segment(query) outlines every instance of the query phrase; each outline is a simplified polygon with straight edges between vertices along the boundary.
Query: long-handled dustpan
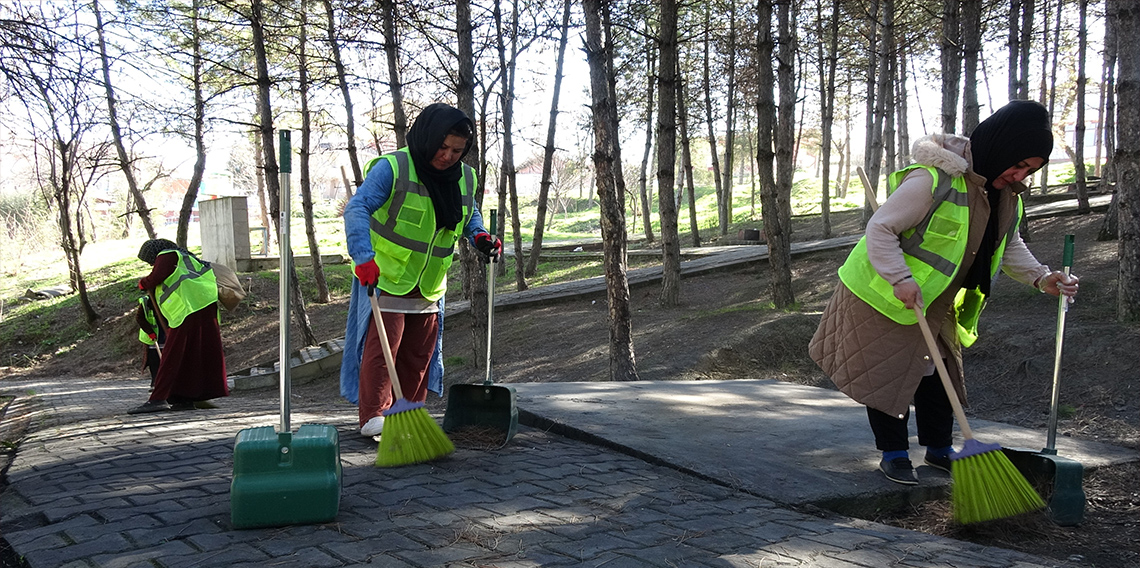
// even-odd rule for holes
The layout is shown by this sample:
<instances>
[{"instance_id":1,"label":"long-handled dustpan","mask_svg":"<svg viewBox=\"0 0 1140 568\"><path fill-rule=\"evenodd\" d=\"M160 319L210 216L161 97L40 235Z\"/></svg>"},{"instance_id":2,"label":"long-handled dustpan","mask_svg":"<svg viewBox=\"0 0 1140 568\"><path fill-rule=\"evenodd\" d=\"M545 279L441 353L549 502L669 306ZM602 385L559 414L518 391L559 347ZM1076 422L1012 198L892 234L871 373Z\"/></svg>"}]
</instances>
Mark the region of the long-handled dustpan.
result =
<instances>
[{"instance_id":1,"label":"long-handled dustpan","mask_svg":"<svg viewBox=\"0 0 1140 568\"><path fill-rule=\"evenodd\" d=\"M486 428L492 431L487 436L499 442L502 447L517 433L518 413L515 390L510 387L494 384L492 377L491 346L494 316L495 268L492 264L493 258L487 257L488 284L488 300L485 378L483 384L457 384L450 387L443 423L444 432L453 433L461 430ZM495 233L495 210L490 210L490 233Z\"/></svg>"},{"instance_id":2,"label":"long-handled dustpan","mask_svg":"<svg viewBox=\"0 0 1140 568\"><path fill-rule=\"evenodd\" d=\"M1060 526L1072 526L1080 524L1083 520L1086 498L1083 488L1083 464L1058 455L1055 447L1059 404L1061 354L1068 301L1062 294L1059 299L1052 394L1046 447L1039 451L1011 448L1003 449L1010 460L1026 478L1041 492L1047 503L1047 510L1051 519ZM1063 272L1068 275L1072 266L1074 247L1074 235L1066 235L1063 258Z\"/></svg>"},{"instance_id":3,"label":"long-handled dustpan","mask_svg":"<svg viewBox=\"0 0 1140 568\"><path fill-rule=\"evenodd\" d=\"M236 436L234 447L234 471L231 487L231 521L234 528L252 528L328 522L334 520L339 508L342 473L339 452L339 439L337 429L332 425L304 424L294 434L290 426L290 381L289 300L290 250L288 237L290 150L288 131L282 131L280 136L281 172L282 185L280 193L281 210L280 245L281 264L280 283L280 343L279 347L280 429L268 426L243 429Z\"/></svg>"}]
</instances>

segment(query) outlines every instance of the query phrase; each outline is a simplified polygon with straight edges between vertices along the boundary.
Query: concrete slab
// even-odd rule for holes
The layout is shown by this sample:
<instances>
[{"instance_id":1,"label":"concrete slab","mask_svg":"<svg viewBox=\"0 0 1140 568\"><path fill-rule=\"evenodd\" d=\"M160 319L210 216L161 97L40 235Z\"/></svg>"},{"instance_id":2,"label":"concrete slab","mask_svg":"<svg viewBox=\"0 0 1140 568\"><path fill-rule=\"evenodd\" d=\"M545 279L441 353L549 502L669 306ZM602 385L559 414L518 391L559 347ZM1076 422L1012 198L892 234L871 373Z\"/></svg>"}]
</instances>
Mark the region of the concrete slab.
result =
<instances>
[{"instance_id":1,"label":"concrete slab","mask_svg":"<svg viewBox=\"0 0 1140 568\"><path fill-rule=\"evenodd\" d=\"M924 499L932 492L944 492L951 482L948 474L919 465L920 485L911 489L885 480L877 470L878 456L863 407L837 391L766 380L737 380L733 381L651 381L611 383L514 383L522 422L616 447L641 457L722 482L785 505L823 504L835 509L836 502L851 501L874 507L885 499L911 501ZM1057 442L1059 454L1082 463L1086 469L1140 459L1135 451L1106 444L1062 438ZM1040 449L1045 443L1045 432L982 420L969 422L979 440L1015 447ZM924 449L918 445L912 419L911 461L921 465Z\"/></svg>"}]
</instances>

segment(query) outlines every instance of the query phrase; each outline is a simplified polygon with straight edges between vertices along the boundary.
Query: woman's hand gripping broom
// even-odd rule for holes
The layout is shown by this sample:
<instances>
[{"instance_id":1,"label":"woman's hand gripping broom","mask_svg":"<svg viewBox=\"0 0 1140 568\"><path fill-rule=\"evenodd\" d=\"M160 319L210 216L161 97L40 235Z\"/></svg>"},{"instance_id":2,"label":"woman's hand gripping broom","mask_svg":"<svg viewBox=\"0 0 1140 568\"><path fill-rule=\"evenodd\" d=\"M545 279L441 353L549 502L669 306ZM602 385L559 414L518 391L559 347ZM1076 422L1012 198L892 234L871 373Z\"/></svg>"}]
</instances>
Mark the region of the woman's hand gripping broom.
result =
<instances>
[{"instance_id":1,"label":"woman's hand gripping broom","mask_svg":"<svg viewBox=\"0 0 1140 568\"><path fill-rule=\"evenodd\" d=\"M448 455L454 451L454 445L421 403L408 402L403 396L395 364L382 319L378 296L373 286L368 288L373 318L378 333L395 399L394 404L383 413L385 417L384 429L380 439L375 462L376 466L387 467L420 463Z\"/></svg>"},{"instance_id":2,"label":"woman's hand gripping broom","mask_svg":"<svg viewBox=\"0 0 1140 568\"><path fill-rule=\"evenodd\" d=\"M957 522L966 524L1008 517L1043 508L1046 504L1002 451L1000 444L986 444L974 439L965 414L941 357L933 335L923 313L922 306L916 303L913 308L929 351L965 439L962 450L951 455L953 481L952 502L954 517Z\"/></svg>"}]
</instances>

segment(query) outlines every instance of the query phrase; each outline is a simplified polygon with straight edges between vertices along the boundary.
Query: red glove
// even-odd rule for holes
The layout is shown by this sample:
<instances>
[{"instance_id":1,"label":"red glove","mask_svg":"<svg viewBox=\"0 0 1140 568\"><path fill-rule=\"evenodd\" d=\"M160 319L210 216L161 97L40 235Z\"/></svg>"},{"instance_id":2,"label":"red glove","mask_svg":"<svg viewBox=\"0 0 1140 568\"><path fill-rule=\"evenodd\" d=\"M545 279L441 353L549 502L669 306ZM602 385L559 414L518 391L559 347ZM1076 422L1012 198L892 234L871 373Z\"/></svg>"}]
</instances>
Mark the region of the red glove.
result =
<instances>
[{"instance_id":1,"label":"red glove","mask_svg":"<svg viewBox=\"0 0 1140 568\"><path fill-rule=\"evenodd\" d=\"M143 279L138 282L138 289L141 290L146 290L146 289L143 283Z\"/></svg>"},{"instance_id":2,"label":"red glove","mask_svg":"<svg viewBox=\"0 0 1140 568\"><path fill-rule=\"evenodd\" d=\"M502 247L502 243L500 239L488 233L477 233L474 239L474 246L485 258L498 260Z\"/></svg>"},{"instance_id":3,"label":"red glove","mask_svg":"<svg viewBox=\"0 0 1140 568\"><path fill-rule=\"evenodd\" d=\"M374 259L368 261L356 266L354 270L355 274L362 285L367 287L377 285L380 275L380 271Z\"/></svg>"}]
</instances>

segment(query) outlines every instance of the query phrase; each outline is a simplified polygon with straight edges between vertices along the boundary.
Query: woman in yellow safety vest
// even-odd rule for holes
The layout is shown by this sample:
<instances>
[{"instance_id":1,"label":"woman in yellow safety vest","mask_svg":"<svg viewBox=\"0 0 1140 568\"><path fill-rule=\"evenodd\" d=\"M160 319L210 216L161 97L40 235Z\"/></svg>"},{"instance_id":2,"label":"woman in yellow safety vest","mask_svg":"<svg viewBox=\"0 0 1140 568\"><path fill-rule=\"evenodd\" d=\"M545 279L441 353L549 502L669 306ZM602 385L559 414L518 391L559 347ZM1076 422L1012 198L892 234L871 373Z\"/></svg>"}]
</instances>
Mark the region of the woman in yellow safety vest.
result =
<instances>
[{"instance_id":1,"label":"woman in yellow safety vest","mask_svg":"<svg viewBox=\"0 0 1140 568\"><path fill-rule=\"evenodd\" d=\"M367 288L378 288L382 316L404 398L413 403L425 401L428 389L442 395L440 336L447 273L459 239L466 236L483 255L498 256L502 243L485 229L474 199L479 188L474 170L460 161L474 142L474 125L464 112L440 102L425 107L407 133L408 146L372 160L363 184L347 204L344 213L348 251L355 266L341 370L341 395L357 405L362 436L380 436L386 410L394 403L388 371L367 296Z\"/></svg>"},{"instance_id":2,"label":"woman in yellow safety vest","mask_svg":"<svg viewBox=\"0 0 1140 568\"><path fill-rule=\"evenodd\" d=\"M839 270L840 282L809 345L809 354L843 393L865 406L878 451L882 451L879 468L890 481L910 486L919 482L908 454L909 405L914 404L919 444L926 447L925 464L948 473L951 466L953 411L911 309L922 305L929 327L937 332L940 351L960 400L966 401L961 350L976 339L978 316L999 269L1015 279L1052 295L1075 296L1079 280L1039 263L1020 238L1018 227L1023 210L1020 195L1027 188L1020 182L1047 162L1054 141L1047 109L1032 101L1012 101L979 124L969 136L933 135L915 141L911 155L916 164L888 176L888 198L869 220L865 235Z\"/></svg>"},{"instance_id":3,"label":"woman in yellow safety vest","mask_svg":"<svg viewBox=\"0 0 1140 568\"><path fill-rule=\"evenodd\" d=\"M166 335L153 390L147 402L128 411L133 414L171 410L189 410L212 407L204 401L229 395L218 316L218 301L216 280L210 266L169 240L152 238L142 245L138 257L153 267L150 273L139 281L139 289L147 291L158 308L157 318Z\"/></svg>"}]
</instances>

